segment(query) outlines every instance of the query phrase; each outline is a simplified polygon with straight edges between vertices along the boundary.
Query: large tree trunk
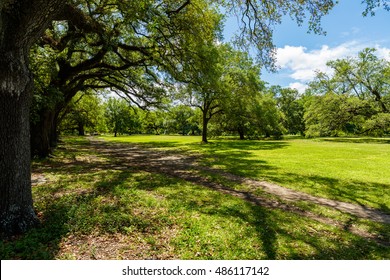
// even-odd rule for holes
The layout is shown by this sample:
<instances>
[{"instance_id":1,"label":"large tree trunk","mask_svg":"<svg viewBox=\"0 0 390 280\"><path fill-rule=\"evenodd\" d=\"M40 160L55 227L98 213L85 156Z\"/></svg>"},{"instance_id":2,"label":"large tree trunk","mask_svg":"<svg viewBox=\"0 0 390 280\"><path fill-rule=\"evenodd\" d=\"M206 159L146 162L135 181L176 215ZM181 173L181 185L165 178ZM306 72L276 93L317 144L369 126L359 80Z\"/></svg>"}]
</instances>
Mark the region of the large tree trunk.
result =
<instances>
[{"instance_id":1,"label":"large tree trunk","mask_svg":"<svg viewBox=\"0 0 390 280\"><path fill-rule=\"evenodd\" d=\"M59 138L58 131L58 126L62 120L66 115L66 111L60 118L60 114L66 107L70 101L75 95L77 91L64 94L64 101L56 104L55 108L51 108L47 107L40 110L39 115L39 120L32 124L31 131L31 145L32 155L40 158L44 158L50 155L53 150L57 146ZM82 131L80 135L85 135L83 126L82 128L78 127L78 132Z\"/></svg>"},{"instance_id":2,"label":"large tree trunk","mask_svg":"<svg viewBox=\"0 0 390 280\"><path fill-rule=\"evenodd\" d=\"M51 152L56 143L55 134L53 136L53 131L57 130L56 129L55 123L55 113L53 109L45 108L47 109L43 109L39 115L39 120L35 123L32 124L31 131L31 147L32 155L40 158L44 158L48 156Z\"/></svg>"},{"instance_id":3,"label":"large tree trunk","mask_svg":"<svg viewBox=\"0 0 390 280\"><path fill-rule=\"evenodd\" d=\"M30 151L29 109L30 105L32 80L28 68L27 58L28 56L28 50L18 50L14 51L0 52L0 123L1 127L0 134L0 231L8 235L23 232L37 223L37 218L34 212L31 192Z\"/></svg>"},{"instance_id":4,"label":"large tree trunk","mask_svg":"<svg viewBox=\"0 0 390 280\"><path fill-rule=\"evenodd\" d=\"M30 149L29 110L32 91L32 77L28 66L28 59L30 47L42 34L51 20L64 6L67 1L53 0L1 0L0 5L0 231L1 235L11 235L17 233L24 232L37 223L38 220L34 212L32 199L30 165Z\"/></svg>"}]
</instances>

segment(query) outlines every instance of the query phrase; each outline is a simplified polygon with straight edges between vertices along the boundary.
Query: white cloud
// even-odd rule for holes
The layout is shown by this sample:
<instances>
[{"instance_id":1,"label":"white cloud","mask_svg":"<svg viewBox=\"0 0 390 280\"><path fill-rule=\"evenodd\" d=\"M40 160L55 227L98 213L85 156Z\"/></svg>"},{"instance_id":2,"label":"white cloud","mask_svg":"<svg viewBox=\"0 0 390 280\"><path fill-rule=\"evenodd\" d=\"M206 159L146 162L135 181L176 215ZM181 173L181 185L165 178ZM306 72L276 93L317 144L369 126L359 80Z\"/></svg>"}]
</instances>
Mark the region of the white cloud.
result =
<instances>
[{"instance_id":1,"label":"white cloud","mask_svg":"<svg viewBox=\"0 0 390 280\"><path fill-rule=\"evenodd\" d=\"M302 93L308 88L307 84L300 83L298 82L293 82L295 83L290 83L288 87L294 89L299 90L297 91Z\"/></svg>"},{"instance_id":2,"label":"white cloud","mask_svg":"<svg viewBox=\"0 0 390 280\"><path fill-rule=\"evenodd\" d=\"M301 82L307 82L311 80L315 77L315 71L318 70L326 72L329 71L326 65L328 61L344 57L356 55L358 51L364 49L355 42L348 42L332 48L324 44L320 49L316 49L308 51L304 46L286 46L277 50L277 64L282 69L286 69L291 71L290 77Z\"/></svg>"},{"instance_id":3,"label":"white cloud","mask_svg":"<svg viewBox=\"0 0 390 280\"><path fill-rule=\"evenodd\" d=\"M376 47L378 56L390 60L390 49L382 47L378 45L374 46L354 41L350 42L347 42L334 47L330 47L324 44L320 49L309 50L302 46L291 46L287 45L282 48L277 48L277 64L281 70L288 73L289 77L295 81L290 84L290 87L297 88L299 91L303 91L306 86L305 84L313 79L317 70L328 73L332 72L326 65L327 61L348 57L353 57L357 55L357 53L367 47Z\"/></svg>"},{"instance_id":4,"label":"white cloud","mask_svg":"<svg viewBox=\"0 0 390 280\"><path fill-rule=\"evenodd\" d=\"M388 48L384 48L377 45L377 46L374 47L377 49L377 54L378 56L383 58L387 60L388 61L390 61L390 49Z\"/></svg>"}]
</instances>

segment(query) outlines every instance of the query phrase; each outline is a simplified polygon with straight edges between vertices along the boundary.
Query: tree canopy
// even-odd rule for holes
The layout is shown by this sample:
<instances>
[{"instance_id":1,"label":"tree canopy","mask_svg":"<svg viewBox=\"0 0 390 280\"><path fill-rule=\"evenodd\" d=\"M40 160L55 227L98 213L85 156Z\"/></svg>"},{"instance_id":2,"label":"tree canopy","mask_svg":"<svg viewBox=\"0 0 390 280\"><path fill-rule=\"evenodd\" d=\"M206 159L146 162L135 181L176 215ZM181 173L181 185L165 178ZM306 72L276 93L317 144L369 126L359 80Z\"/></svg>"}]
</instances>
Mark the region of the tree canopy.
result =
<instances>
[{"instance_id":1,"label":"tree canopy","mask_svg":"<svg viewBox=\"0 0 390 280\"><path fill-rule=\"evenodd\" d=\"M306 114L306 119L309 131L309 135L316 136L326 136L337 135L341 132L355 134L382 135L387 133L390 128L390 116L389 112L390 104L390 63L383 59L379 59L375 54L375 49L365 49L359 53L356 58L346 58L328 62L328 66L334 71L330 75L325 73L319 72L315 80L310 85L309 91L316 95L312 100Z\"/></svg>"}]
</instances>

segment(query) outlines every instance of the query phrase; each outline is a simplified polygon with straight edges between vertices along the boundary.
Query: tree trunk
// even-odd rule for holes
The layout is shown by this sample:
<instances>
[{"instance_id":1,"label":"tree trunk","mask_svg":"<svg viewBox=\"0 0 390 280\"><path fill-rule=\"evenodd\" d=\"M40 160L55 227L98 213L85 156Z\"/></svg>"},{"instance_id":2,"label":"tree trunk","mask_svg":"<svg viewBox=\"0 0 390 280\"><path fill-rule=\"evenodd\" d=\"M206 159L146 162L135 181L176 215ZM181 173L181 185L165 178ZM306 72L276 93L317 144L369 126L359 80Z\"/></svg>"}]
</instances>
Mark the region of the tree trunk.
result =
<instances>
[{"instance_id":1,"label":"tree trunk","mask_svg":"<svg viewBox=\"0 0 390 280\"><path fill-rule=\"evenodd\" d=\"M241 140L245 140L244 130L241 126L240 128L239 126L238 131L240 139Z\"/></svg>"},{"instance_id":2,"label":"tree trunk","mask_svg":"<svg viewBox=\"0 0 390 280\"><path fill-rule=\"evenodd\" d=\"M54 149L57 145L59 139L58 130L58 126L61 121L66 114L64 114L60 119L60 113L68 104L75 94L75 93L68 94L66 95L67 100L60 103L57 103L54 109L47 107L43 108L39 113L39 119L36 123L32 123L31 128L31 146L32 156L37 156L40 158L44 158L50 155ZM77 131L80 133L79 126ZM84 130L84 127L81 129ZM83 134L79 134L84 135L84 131Z\"/></svg>"},{"instance_id":3,"label":"tree trunk","mask_svg":"<svg viewBox=\"0 0 390 280\"><path fill-rule=\"evenodd\" d=\"M208 143L207 136L207 129L209 118L207 118L207 112L205 111L203 111L203 115L202 122L203 125L202 130L202 143Z\"/></svg>"},{"instance_id":4,"label":"tree trunk","mask_svg":"<svg viewBox=\"0 0 390 280\"><path fill-rule=\"evenodd\" d=\"M379 104L381 108L383 113L387 113L389 112L388 109L385 104L382 100L381 94L378 91L374 90L373 89L372 93L375 97L375 102L376 100Z\"/></svg>"},{"instance_id":5,"label":"tree trunk","mask_svg":"<svg viewBox=\"0 0 390 280\"><path fill-rule=\"evenodd\" d=\"M59 0L1 0L0 9L0 231L2 235L9 235L24 232L36 224L38 220L34 212L31 189L30 156L30 132L29 111L33 84L28 61L30 47L42 34L56 14L60 13L67 1Z\"/></svg>"},{"instance_id":6,"label":"tree trunk","mask_svg":"<svg viewBox=\"0 0 390 280\"><path fill-rule=\"evenodd\" d=\"M24 232L30 227L35 225L38 221L34 211L31 191L30 152L29 109L30 105L31 97L32 78L28 69L28 49L26 50L4 51L0 51L0 150L0 230L3 234L8 235Z\"/></svg>"},{"instance_id":7,"label":"tree trunk","mask_svg":"<svg viewBox=\"0 0 390 280\"><path fill-rule=\"evenodd\" d=\"M85 136L84 123L80 122L78 122L78 135L81 136Z\"/></svg>"},{"instance_id":8,"label":"tree trunk","mask_svg":"<svg viewBox=\"0 0 390 280\"><path fill-rule=\"evenodd\" d=\"M33 156L37 156L41 158L45 158L52 152L53 144L55 144L55 140L56 135L53 135L53 130L56 130L55 123L55 113L52 109L46 108L41 111L39 115L40 119L37 123L33 123L31 127L31 150Z\"/></svg>"}]
</instances>

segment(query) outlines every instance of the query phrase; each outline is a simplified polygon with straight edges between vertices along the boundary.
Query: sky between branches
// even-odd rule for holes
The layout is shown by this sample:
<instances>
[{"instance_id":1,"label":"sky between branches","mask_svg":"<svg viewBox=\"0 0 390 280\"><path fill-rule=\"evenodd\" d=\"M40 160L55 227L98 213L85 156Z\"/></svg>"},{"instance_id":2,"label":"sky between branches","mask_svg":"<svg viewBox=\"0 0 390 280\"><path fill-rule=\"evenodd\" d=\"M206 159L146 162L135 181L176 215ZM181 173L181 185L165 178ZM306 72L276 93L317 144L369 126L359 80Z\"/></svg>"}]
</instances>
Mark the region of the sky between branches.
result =
<instances>
[{"instance_id":1,"label":"sky between branches","mask_svg":"<svg viewBox=\"0 0 390 280\"><path fill-rule=\"evenodd\" d=\"M378 9L375 16L362 17L362 13L365 7L361 4L361 1L351 0L342 0L328 15L323 18L322 23L323 28L327 32L326 36L307 33L307 26L298 27L296 23L286 17L281 25L276 27L274 34L274 42L277 48L277 65L280 70L276 73L270 73L263 69L262 79L269 83L269 85L278 85L295 88L302 92L306 89L306 84L314 78L316 70L329 71L326 65L327 61L342 58L356 56L358 52L368 47L373 47L378 50L377 56L390 60L390 13L384 10ZM236 19L231 18L226 21L224 35L226 42L230 39L233 33L237 28Z\"/></svg>"}]
</instances>

